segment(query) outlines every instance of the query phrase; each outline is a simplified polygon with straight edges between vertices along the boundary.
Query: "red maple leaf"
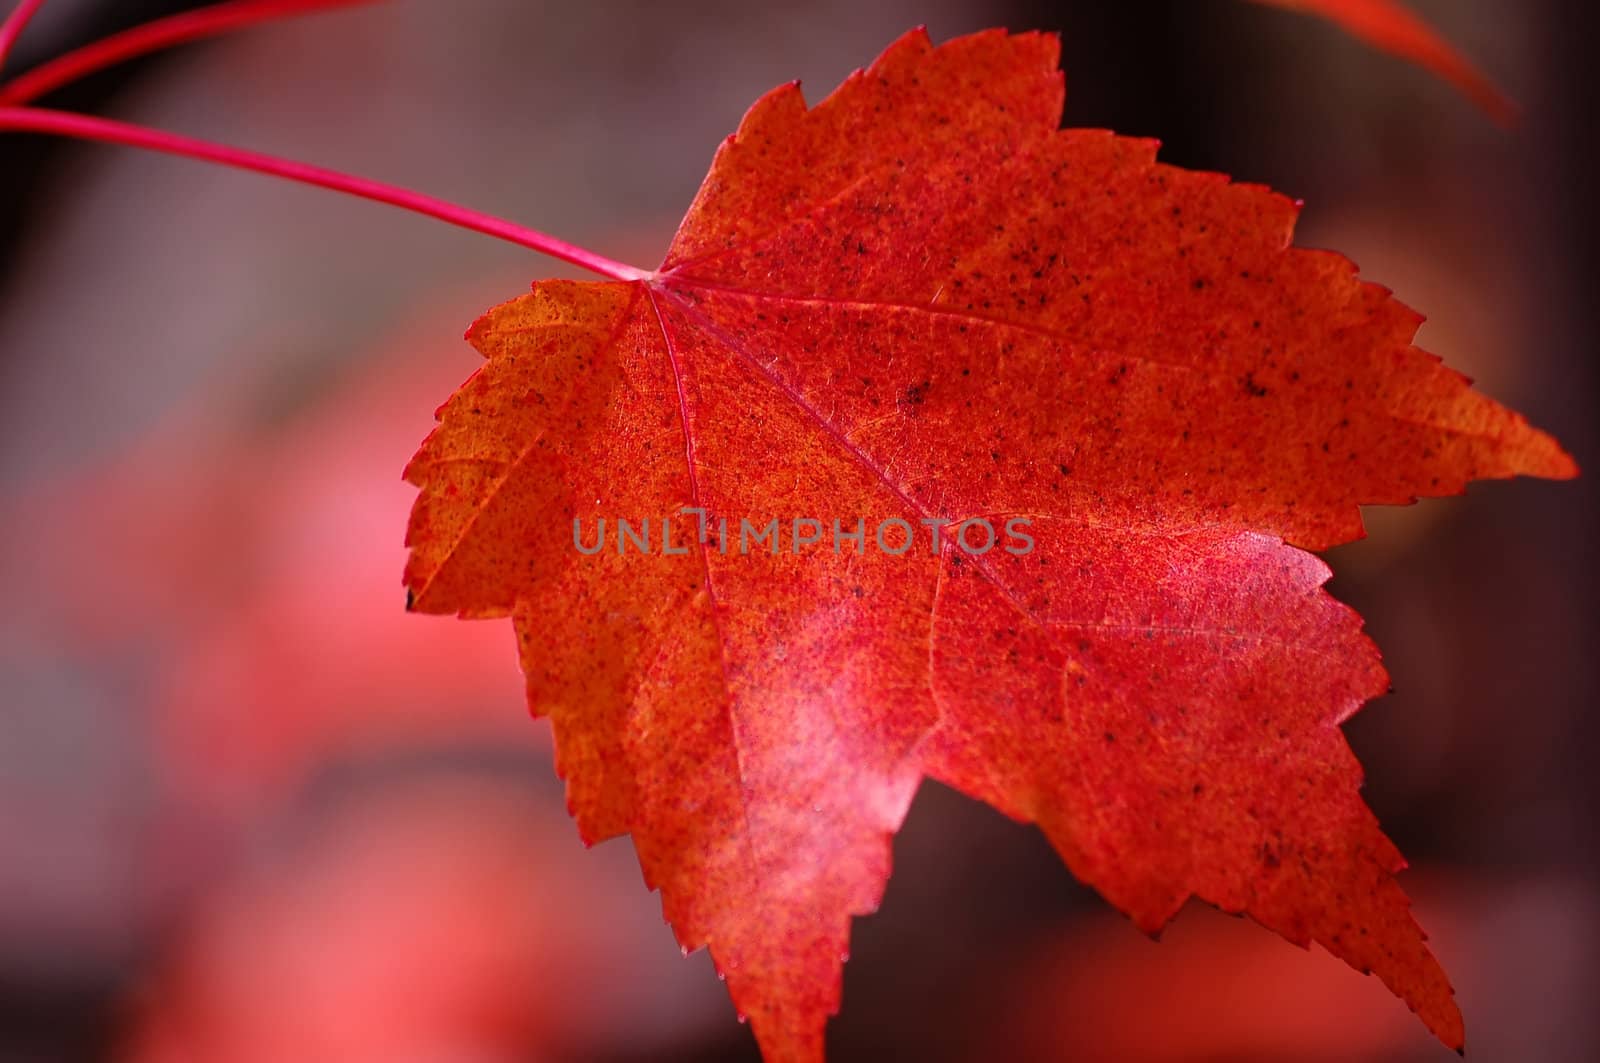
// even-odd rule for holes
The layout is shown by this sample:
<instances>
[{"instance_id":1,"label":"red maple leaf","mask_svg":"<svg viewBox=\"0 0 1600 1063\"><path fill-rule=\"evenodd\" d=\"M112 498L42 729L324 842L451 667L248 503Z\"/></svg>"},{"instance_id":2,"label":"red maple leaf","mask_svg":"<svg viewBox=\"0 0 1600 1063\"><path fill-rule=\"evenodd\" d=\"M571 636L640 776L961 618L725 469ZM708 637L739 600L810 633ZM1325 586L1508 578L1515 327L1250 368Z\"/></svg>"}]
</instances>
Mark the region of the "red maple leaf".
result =
<instances>
[{"instance_id":1,"label":"red maple leaf","mask_svg":"<svg viewBox=\"0 0 1600 1063\"><path fill-rule=\"evenodd\" d=\"M1356 615L1320 590L1329 571L1307 552L1361 536L1358 505L1456 493L1472 478L1575 474L1560 447L1410 343L1420 319L1335 254L1290 248L1296 205L1268 190L1155 163L1155 144L1095 131L1057 131L1063 92L1053 37L989 32L934 46L917 30L811 110L791 83L759 100L723 147L659 271L614 270L618 283L548 282L483 316L468 337L489 361L452 398L406 474L422 489L409 527L411 604L422 611L514 618L533 710L551 716L572 809L588 842L628 832L684 948L708 945L770 1060L820 1059L825 1018L836 1009L850 916L876 907L889 871L889 843L921 778L929 775L1042 827L1074 872L1152 932L1194 895L1377 973L1449 1046L1463 1043L1453 994L1393 877L1404 863L1358 796L1361 774L1338 725L1388 682Z\"/></svg>"}]
</instances>

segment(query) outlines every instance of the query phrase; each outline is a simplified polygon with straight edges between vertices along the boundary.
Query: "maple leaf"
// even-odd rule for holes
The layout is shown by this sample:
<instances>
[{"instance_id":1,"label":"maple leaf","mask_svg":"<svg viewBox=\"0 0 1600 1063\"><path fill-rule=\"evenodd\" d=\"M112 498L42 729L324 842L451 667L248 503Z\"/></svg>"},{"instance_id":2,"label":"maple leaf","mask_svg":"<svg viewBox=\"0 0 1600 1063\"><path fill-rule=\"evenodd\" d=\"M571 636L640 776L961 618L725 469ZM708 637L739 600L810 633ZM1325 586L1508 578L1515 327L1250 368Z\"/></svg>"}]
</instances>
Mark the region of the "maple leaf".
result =
<instances>
[{"instance_id":1,"label":"maple leaf","mask_svg":"<svg viewBox=\"0 0 1600 1063\"><path fill-rule=\"evenodd\" d=\"M1515 120L1519 108L1467 58L1423 20L1396 0L1254 0L1261 4L1319 15L1338 24L1354 37L1425 68L1455 87L1500 124L1509 125Z\"/></svg>"},{"instance_id":2,"label":"maple leaf","mask_svg":"<svg viewBox=\"0 0 1600 1063\"><path fill-rule=\"evenodd\" d=\"M1358 506L1457 493L1472 478L1576 474L1559 446L1410 342L1421 319L1335 254L1290 247L1297 206L1269 190L1156 163L1154 142L1058 128L1063 92L1054 37L989 31L934 47L918 29L812 109L793 83L762 97L721 149L660 270L612 283L547 282L484 315L467 336L488 361L447 403L405 475L421 489L408 530L411 608L514 621L532 709L551 718L570 805L586 842L628 833L683 947L708 947L769 1060L820 1060L825 1020L837 1007L850 918L876 908L890 869L890 842L922 777L933 777L1042 828L1074 872L1152 932L1194 895L1377 973L1448 1046L1464 1040L1452 991L1393 877L1404 863L1358 795L1362 774L1338 726L1388 681L1356 615L1321 590L1329 570L1308 552L1362 535ZM578 549L578 530L654 523L651 550ZM1026 529L1030 549L984 549L978 522ZM749 551L743 521L761 531L776 517L776 536Z\"/></svg>"}]
</instances>

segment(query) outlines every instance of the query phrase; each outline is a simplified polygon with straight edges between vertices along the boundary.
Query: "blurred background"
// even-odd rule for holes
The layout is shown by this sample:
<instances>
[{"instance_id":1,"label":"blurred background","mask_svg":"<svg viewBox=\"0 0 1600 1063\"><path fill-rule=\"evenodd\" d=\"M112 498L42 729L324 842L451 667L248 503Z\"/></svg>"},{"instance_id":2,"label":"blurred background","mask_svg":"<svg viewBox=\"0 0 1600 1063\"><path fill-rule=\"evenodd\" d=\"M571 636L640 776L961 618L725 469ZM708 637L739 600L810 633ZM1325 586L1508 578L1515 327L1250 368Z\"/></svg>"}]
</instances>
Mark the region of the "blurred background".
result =
<instances>
[{"instance_id":1,"label":"blurred background","mask_svg":"<svg viewBox=\"0 0 1600 1063\"><path fill-rule=\"evenodd\" d=\"M14 135L0 140L0 983L0 1060L748 1061L758 1056L703 955L682 959L626 840L584 851L566 815L544 724L527 720L509 625L404 615L401 535L413 492L398 477L441 402L479 361L459 336L479 312L564 269L530 253L374 205L182 161ZM760 92L799 76L813 101L913 24L940 39L993 24L1063 33L1068 123L1162 138L1166 161L1268 183L1307 202L1299 242L1340 250L1431 318L1419 341L1560 438L1590 473L1578 482L1478 484L1465 497L1369 513L1370 539L1332 552L1336 594L1362 611L1397 686L1347 726L1368 773L1367 798L1415 867L1402 878L1461 994L1472 1060L1516 1063L1600 1059L1597 851L1597 359L1600 209L1593 194L1596 8L1586 0L1419 0L1414 4L1522 103L1523 124L1506 133L1438 81L1317 21L1232 0L824 0L815 3L406 0L288 22L135 63L48 100L389 180L531 224L625 261L656 263L718 144ZM895 846L896 871L880 915L857 921L832 1060L1439 1061L1448 1055L1377 981L1195 904L1154 945L1070 878L1038 834L929 783ZM152 0L53 0L21 42L14 69L185 4Z\"/></svg>"}]
</instances>

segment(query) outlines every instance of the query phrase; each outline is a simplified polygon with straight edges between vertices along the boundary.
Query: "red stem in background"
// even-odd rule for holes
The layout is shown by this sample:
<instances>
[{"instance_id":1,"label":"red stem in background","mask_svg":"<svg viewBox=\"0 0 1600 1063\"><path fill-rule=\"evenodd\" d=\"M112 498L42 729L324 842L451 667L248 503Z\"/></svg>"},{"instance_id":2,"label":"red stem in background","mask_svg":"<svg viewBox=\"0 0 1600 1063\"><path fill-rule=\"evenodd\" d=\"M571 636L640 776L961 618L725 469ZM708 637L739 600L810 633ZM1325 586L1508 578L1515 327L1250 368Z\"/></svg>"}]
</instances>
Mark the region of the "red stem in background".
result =
<instances>
[{"instance_id":1,"label":"red stem in background","mask_svg":"<svg viewBox=\"0 0 1600 1063\"><path fill-rule=\"evenodd\" d=\"M526 247L615 280L632 281L651 276L648 272L599 255L536 230L412 191L285 159L134 125L70 113L29 107L0 107L0 129L50 134L143 148L270 175L380 202Z\"/></svg>"},{"instance_id":2,"label":"red stem in background","mask_svg":"<svg viewBox=\"0 0 1600 1063\"><path fill-rule=\"evenodd\" d=\"M22 0L0 26L0 68L4 65L6 58L23 30L32 18L42 6L44 0Z\"/></svg>"},{"instance_id":3,"label":"red stem in background","mask_svg":"<svg viewBox=\"0 0 1600 1063\"><path fill-rule=\"evenodd\" d=\"M12 106L28 103L70 83L114 65L176 45L196 41L277 18L369 3L376 0L232 0L150 22L92 43L40 65L0 87L0 105ZM35 8L43 0L32 0Z\"/></svg>"},{"instance_id":4,"label":"red stem in background","mask_svg":"<svg viewBox=\"0 0 1600 1063\"><path fill-rule=\"evenodd\" d=\"M613 279L629 281L647 277L650 273L591 252L539 231L416 192L322 168L143 127L69 113L22 106L47 93L117 63L162 49L275 18L369 2L373 0L233 0L151 22L86 46L45 64L0 87L0 130L42 133L138 147L266 174L380 202L526 247ZM0 59L42 4L44 0L23 0L0 27Z\"/></svg>"}]
</instances>

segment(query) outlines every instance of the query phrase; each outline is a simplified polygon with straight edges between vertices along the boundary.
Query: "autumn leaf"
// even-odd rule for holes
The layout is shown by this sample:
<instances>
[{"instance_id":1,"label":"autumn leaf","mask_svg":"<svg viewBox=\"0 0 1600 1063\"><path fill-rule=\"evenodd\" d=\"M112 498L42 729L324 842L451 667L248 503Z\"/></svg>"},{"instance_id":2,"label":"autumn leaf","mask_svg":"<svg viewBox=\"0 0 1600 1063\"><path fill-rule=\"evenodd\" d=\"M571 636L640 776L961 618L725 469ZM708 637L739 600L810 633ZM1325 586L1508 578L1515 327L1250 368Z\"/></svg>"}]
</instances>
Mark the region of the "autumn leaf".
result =
<instances>
[{"instance_id":1,"label":"autumn leaf","mask_svg":"<svg viewBox=\"0 0 1600 1063\"><path fill-rule=\"evenodd\" d=\"M1373 46L1424 67L1455 87L1500 124L1507 125L1515 120L1519 108L1468 59L1422 19L1396 0L1254 0L1258 3L1319 15L1337 23L1353 36Z\"/></svg>"},{"instance_id":2,"label":"autumn leaf","mask_svg":"<svg viewBox=\"0 0 1600 1063\"><path fill-rule=\"evenodd\" d=\"M1448 1046L1464 1040L1452 992L1393 877L1404 863L1358 795L1362 775L1338 726L1388 682L1357 617L1321 590L1329 570L1308 552L1361 536L1360 505L1458 493L1470 479L1576 473L1559 446L1410 343L1420 318L1336 255L1290 247L1296 204L1265 189L1156 163L1153 142L1058 127L1063 92L1053 37L985 32L936 47L915 30L812 109L792 83L761 98L722 147L660 270L618 283L547 282L484 315L467 336L488 361L450 400L406 474L421 490L410 523L407 586L415 610L514 619L532 709L551 718L571 807L586 842L628 833L684 949L707 946L770 1060L820 1060L825 1019L837 1009L850 917L876 908L890 868L890 842L922 777L937 778L1044 830L1074 872L1152 932L1194 895L1377 973ZM646 551L615 534L620 519L655 536ZM1028 536L985 549L981 522ZM745 526L777 535L750 548Z\"/></svg>"}]
</instances>

